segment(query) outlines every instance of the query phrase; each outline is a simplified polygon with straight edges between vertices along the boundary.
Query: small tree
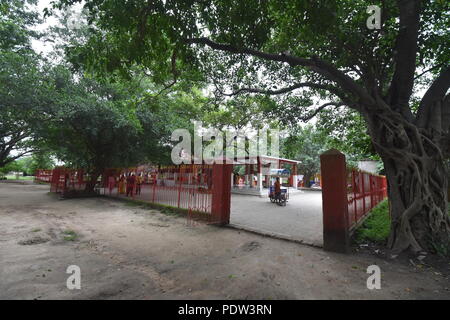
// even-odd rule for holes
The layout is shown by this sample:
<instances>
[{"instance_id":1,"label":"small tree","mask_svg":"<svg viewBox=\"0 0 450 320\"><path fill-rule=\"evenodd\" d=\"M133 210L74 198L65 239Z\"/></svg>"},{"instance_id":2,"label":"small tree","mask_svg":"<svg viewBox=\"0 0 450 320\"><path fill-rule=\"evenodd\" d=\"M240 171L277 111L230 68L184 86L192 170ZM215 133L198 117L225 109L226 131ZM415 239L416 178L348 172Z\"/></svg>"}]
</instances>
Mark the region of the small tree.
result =
<instances>
[{"instance_id":1,"label":"small tree","mask_svg":"<svg viewBox=\"0 0 450 320\"><path fill-rule=\"evenodd\" d=\"M47 151L40 151L42 152L37 152L28 157L24 157L18 160L16 160L22 164L24 174L29 175L34 175L38 169L45 169L49 170L54 168L55 164L51 154Z\"/></svg>"},{"instance_id":2,"label":"small tree","mask_svg":"<svg viewBox=\"0 0 450 320\"><path fill-rule=\"evenodd\" d=\"M23 156L32 152L35 148L36 139L30 126L35 117L33 109L37 105L40 98L40 59L31 48L31 40L39 35L30 29L39 21L37 12L26 9L28 4L35 4L36 0L27 1L12 0L0 2L0 118L0 168Z\"/></svg>"},{"instance_id":3,"label":"small tree","mask_svg":"<svg viewBox=\"0 0 450 320\"><path fill-rule=\"evenodd\" d=\"M298 165L298 173L304 175L303 181L305 182L305 187L310 187L310 181L316 174L320 172L320 154L326 150L326 145L324 137L319 131L315 130L311 124L305 127L296 127L296 129L289 132L289 136L281 141L281 152L284 157L301 161Z\"/></svg>"},{"instance_id":4,"label":"small tree","mask_svg":"<svg viewBox=\"0 0 450 320\"><path fill-rule=\"evenodd\" d=\"M3 176L7 175L8 173L15 172L15 173L24 171L23 170L23 167L21 163L19 161L15 160L10 162L6 165L4 167L0 168L0 174Z\"/></svg>"},{"instance_id":5,"label":"small tree","mask_svg":"<svg viewBox=\"0 0 450 320\"><path fill-rule=\"evenodd\" d=\"M98 80L77 74L76 78L63 65L52 69L46 82L50 98L49 104L41 107L42 116L48 120L35 127L38 136L44 140L44 147L54 153L56 157L70 167L85 169L92 179L86 186L86 191L92 191L98 178L106 168L128 167L145 162L167 163L170 159L171 143L170 139L172 130L187 122L188 118L180 114L185 111L189 116L196 111L189 112L196 100L188 98L184 93L180 96L174 93L167 97L156 97L150 94L151 88L140 85L141 81L108 81L109 79Z\"/></svg>"},{"instance_id":6,"label":"small tree","mask_svg":"<svg viewBox=\"0 0 450 320\"><path fill-rule=\"evenodd\" d=\"M90 181L86 186L86 191L92 191L98 178L105 168L125 166L133 164L141 157L143 152L140 148L142 138L140 125L135 113L129 110L128 100L129 96L123 94L125 89L118 84L114 85L102 84L91 79L83 77L76 81L69 71L61 67L54 68L47 84L52 98L51 104L42 107L41 111L49 119L37 128L39 134L45 141L46 147L54 152L58 159L70 166L87 170L91 177Z\"/></svg>"}]
</instances>

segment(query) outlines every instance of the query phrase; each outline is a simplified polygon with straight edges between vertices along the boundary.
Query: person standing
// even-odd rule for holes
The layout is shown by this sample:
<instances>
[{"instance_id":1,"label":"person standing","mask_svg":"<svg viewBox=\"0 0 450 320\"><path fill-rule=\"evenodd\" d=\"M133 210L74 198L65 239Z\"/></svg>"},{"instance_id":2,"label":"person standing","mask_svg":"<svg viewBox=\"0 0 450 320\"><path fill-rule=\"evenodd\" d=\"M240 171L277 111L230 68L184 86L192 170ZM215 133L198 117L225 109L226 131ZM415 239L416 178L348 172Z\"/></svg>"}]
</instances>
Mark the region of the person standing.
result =
<instances>
[{"instance_id":1,"label":"person standing","mask_svg":"<svg viewBox=\"0 0 450 320\"><path fill-rule=\"evenodd\" d=\"M112 190L115 188L115 184L116 180L114 176L112 175L108 177L108 181L109 193L111 196Z\"/></svg>"},{"instance_id":2,"label":"person standing","mask_svg":"<svg viewBox=\"0 0 450 320\"><path fill-rule=\"evenodd\" d=\"M125 194L125 175L123 174L121 174L119 180L119 193L121 194Z\"/></svg>"},{"instance_id":3,"label":"person standing","mask_svg":"<svg viewBox=\"0 0 450 320\"><path fill-rule=\"evenodd\" d=\"M275 199L280 199L281 193L281 189L280 178L278 177L276 177L276 182L275 180L274 187Z\"/></svg>"},{"instance_id":4,"label":"person standing","mask_svg":"<svg viewBox=\"0 0 450 320\"><path fill-rule=\"evenodd\" d=\"M134 187L136 180L136 178L134 174L135 173L131 174L130 174L127 179L126 194L127 198L130 194L130 196L133 196Z\"/></svg>"},{"instance_id":5,"label":"person standing","mask_svg":"<svg viewBox=\"0 0 450 320\"><path fill-rule=\"evenodd\" d=\"M143 180L142 173L140 173L136 178L136 193L134 194L139 195L141 194L141 186L143 182Z\"/></svg>"}]
</instances>

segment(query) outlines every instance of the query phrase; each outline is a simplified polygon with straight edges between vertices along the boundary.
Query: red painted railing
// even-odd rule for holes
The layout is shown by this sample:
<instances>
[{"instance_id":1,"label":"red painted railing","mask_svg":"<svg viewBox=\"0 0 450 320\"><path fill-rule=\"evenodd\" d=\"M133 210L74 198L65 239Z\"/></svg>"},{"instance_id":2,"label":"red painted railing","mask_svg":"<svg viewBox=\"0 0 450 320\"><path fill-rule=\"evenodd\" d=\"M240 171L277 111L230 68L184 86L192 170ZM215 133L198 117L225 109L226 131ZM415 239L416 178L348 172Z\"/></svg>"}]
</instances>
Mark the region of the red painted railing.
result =
<instances>
[{"instance_id":1,"label":"red painted railing","mask_svg":"<svg viewBox=\"0 0 450 320\"><path fill-rule=\"evenodd\" d=\"M58 193L65 193L74 190L84 190L86 184L90 177L86 176L83 169L70 169L62 167L59 167L52 170L51 184L50 191Z\"/></svg>"},{"instance_id":2,"label":"red painted railing","mask_svg":"<svg viewBox=\"0 0 450 320\"><path fill-rule=\"evenodd\" d=\"M99 179L95 188L102 195L124 198L128 197L133 199L187 210L188 214L196 215L203 214L211 223L229 224L231 179L232 165L206 165L189 165L160 167L142 166L131 168L107 169ZM83 170L61 168L53 169L51 177L51 192L66 193L73 190L83 190L89 180L89 176L84 174ZM127 183L129 176L134 176L134 184Z\"/></svg>"},{"instance_id":3,"label":"red painted railing","mask_svg":"<svg viewBox=\"0 0 450 320\"><path fill-rule=\"evenodd\" d=\"M35 175L35 181L41 182L45 182L49 183L51 182L53 170L51 170L37 169Z\"/></svg>"},{"instance_id":4,"label":"red painted railing","mask_svg":"<svg viewBox=\"0 0 450 320\"><path fill-rule=\"evenodd\" d=\"M141 166L136 168L120 169L107 169L103 175L102 184L103 194L118 197L128 197L138 200L187 210L189 217L201 215L212 223L229 224L230 206L232 165L194 165L189 165L158 167ZM135 175L135 183L127 191L127 178L131 175ZM142 182L139 186L138 179Z\"/></svg>"},{"instance_id":5,"label":"red painted railing","mask_svg":"<svg viewBox=\"0 0 450 320\"><path fill-rule=\"evenodd\" d=\"M348 224L350 229L354 228L361 220L365 218L368 212L384 199L387 197L387 184L386 177L377 175L354 169L347 171L347 188L348 210Z\"/></svg>"},{"instance_id":6,"label":"red painted railing","mask_svg":"<svg viewBox=\"0 0 450 320\"><path fill-rule=\"evenodd\" d=\"M332 149L327 151L320 156L321 164L322 186L323 218L323 229L324 249L330 251L348 253L350 246L350 235L361 222L367 217L367 213L387 196L387 181L385 177L347 168L345 155L336 149Z\"/></svg>"},{"instance_id":7,"label":"red painted railing","mask_svg":"<svg viewBox=\"0 0 450 320\"><path fill-rule=\"evenodd\" d=\"M106 195L120 197L129 197L137 200L166 205L177 208L187 209L191 211L196 211L210 214L212 209L213 179L213 165L183 165L185 166L153 167L144 167L121 169L109 169L105 171L102 181L102 193ZM127 195L127 178L130 174L135 176L135 182L132 187L132 193ZM143 180L139 187L138 179Z\"/></svg>"}]
</instances>

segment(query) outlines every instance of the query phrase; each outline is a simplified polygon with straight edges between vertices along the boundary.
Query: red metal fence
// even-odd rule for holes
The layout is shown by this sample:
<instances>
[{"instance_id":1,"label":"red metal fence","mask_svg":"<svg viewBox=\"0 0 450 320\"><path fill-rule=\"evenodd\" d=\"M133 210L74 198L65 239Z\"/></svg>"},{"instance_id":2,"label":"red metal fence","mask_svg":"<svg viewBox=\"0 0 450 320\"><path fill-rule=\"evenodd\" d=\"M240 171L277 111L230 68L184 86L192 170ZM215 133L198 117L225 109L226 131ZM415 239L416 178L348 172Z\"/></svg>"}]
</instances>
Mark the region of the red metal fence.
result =
<instances>
[{"instance_id":1,"label":"red metal fence","mask_svg":"<svg viewBox=\"0 0 450 320\"><path fill-rule=\"evenodd\" d=\"M86 184L90 177L84 173L84 170L80 169L70 169L62 167L59 167L52 170L51 185L50 190L51 192L62 193L64 194L74 190L84 190Z\"/></svg>"},{"instance_id":2,"label":"red metal fence","mask_svg":"<svg viewBox=\"0 0 450 320\"><path fill-rule=\"evenodd\" d=\"M366 216L368 212L384 199L387 197L387 182L386 177L373 174L355 169L347 170L347 187L348 209L348 219L350 231L352 231Z\"/></svg>"},{"instance_id":3,"label":"red metal fence","mask_svg":"<svg viewBox=\"0 0 450 320\"><path fill-rule=\"evenodd\" d=\"M231 165L190 165L159 167L143 167L124 169L108 169L102 178L103 194L118 197L128 197L138 200L186 210L189 215L199 215L211 222L224 224L229 223L231 175L232 169Z\"/></svg>"},{"instance_id":4,"label":"red metal fence","mask_svg":"<svg viewBox=\"0 0 450 320\"><path fill-rule=\"evenodd\" d=\"M178 208L207 213L211 213L213 188L212 183L213 169L213 165L186 165L184 166L175 166L155 168L139 168L117 169L110 169L106 171L102 180L103 187L101 192L106 195L124 197L129 197L135 199L152 203L156 203ZM130 176L135 176L131 180Z\"/></svg>"},{"instance_id":5,"label":"red metal fence","mask_svg":"<svg viewBox=\"0 0 450 320\"><path fill-rule=\"evenodd\" d=\"M324 250L340 252L348 252L350 241L350 235L361 222L367 217L367 213L387 196L387 181L385 177L372 174L353 169L348 171L346 164L345 155L335 149L331 149L320 156L321 164L322 186L323 218L323 228Z\"/></svg>"},{"instance_id":6,"label":"red metal fence","mask_svg":"<svg viewBox=\"0 0 450 320\"><path fill-rule=\"evenodd\" d=\"M225 224L229 222L231 177L232 165L217 164L215 165L187 165L162 167L142 166L130 168L107 169L99 178L95 188L102 195L133 199L186 210L190 216L200 216L213 223L221 223ZM59 192L65 194L73 190L83 190L90 178L81 170L62 168L57 168L52 171L51 182L51 192Z\"/></svg>"},{"instance_id":7,"label":"red metal fence","mask_svg":"<svg viewBox=\"0 0 450 320\"><path fill-rule=\"evenodd\" d=\"M35 174L35 181L41 182L45 182L49 183L51 182L53 170L48 170L38 169Z\"/></svg>"}]
</instances>

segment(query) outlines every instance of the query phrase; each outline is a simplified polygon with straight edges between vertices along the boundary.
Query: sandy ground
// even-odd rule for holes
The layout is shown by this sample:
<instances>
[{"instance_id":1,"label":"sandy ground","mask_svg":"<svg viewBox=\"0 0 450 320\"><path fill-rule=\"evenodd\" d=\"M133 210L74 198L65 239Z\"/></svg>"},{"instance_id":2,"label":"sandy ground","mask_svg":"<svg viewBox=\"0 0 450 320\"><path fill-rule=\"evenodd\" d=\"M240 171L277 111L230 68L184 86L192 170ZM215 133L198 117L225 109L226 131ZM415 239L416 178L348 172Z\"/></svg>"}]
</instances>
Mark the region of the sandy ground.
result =
<instances>
[{"instance_id":1,"label":"sandy ground","mask_svg":"<svg viewBox=\"0 0 450 320\"><path fill-rule=\"evenodd\" d=\"M0 299L400 299L405 298L450 299L449 280L431 270L421 270L393 261L388 261L365 255L346 255L327 253L320 249L287 241L279 240L229 228L223 228L197 223L192 225L186 219L132 206L120 201L102 198L61 200L49 194L47 185L0 184ZM81 269L81 290L69 290L66 286L66 270L69 265L78 265ZM381 290L368 290L366 267L376 263L381 269ZM68 240L64 231L73 230L78 237L73 241Z\"/></svg>"}]
</instances>

